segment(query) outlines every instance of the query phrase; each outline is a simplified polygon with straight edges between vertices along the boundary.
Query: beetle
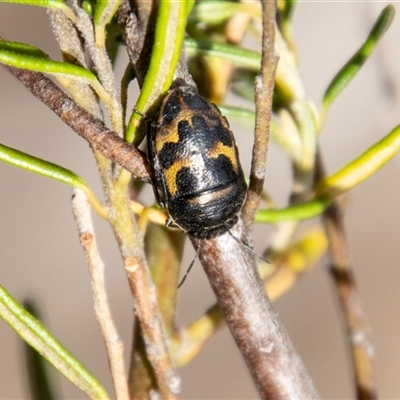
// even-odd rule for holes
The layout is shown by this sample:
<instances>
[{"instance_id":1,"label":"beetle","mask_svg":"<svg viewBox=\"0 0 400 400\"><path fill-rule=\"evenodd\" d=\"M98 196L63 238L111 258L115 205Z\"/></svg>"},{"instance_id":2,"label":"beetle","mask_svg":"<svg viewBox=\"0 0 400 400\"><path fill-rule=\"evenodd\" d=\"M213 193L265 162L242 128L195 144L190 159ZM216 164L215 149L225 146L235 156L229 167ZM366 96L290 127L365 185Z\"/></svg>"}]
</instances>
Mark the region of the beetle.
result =
<instances>
[{"instance_id":1,"label":"beetle","mask_svg":"<svg viewBox=\"0 0 400 400\"><path fill-rule=\"evenodd\" d=\"M148 148L148 158L154 172L152 179L154 192L157 202L168 210L169 217L165 225L178 228L199 239L210 239L223 234L237 223L239 213L245 200L247 188L234 137L226 119L215 105L205 98L199 95L196 89L190 86L177 86L168 91L163 100L156 116L150 126L147 142Z\"/></svg>"}]
</instances>

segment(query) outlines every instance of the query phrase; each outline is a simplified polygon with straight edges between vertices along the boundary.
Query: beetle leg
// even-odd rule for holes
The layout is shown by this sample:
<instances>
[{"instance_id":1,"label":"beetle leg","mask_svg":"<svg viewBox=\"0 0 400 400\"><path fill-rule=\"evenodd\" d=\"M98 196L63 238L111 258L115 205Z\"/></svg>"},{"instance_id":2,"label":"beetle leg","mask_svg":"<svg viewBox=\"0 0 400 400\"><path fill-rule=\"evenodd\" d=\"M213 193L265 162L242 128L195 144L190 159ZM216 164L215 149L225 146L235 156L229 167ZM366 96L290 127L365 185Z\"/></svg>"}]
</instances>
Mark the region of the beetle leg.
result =
<instances>
[{"instance_id":1,"label":"beetle leg","mask_svg":"<svg viewBox=\"0 0 400 400\"><path fill-rule=\"evenodd\" d=\"M171 217L168 217L168 218L165 224L167 226L165 227L171 228L175 228L180 229L180 228Z\"/></svg>"}]
</instances>

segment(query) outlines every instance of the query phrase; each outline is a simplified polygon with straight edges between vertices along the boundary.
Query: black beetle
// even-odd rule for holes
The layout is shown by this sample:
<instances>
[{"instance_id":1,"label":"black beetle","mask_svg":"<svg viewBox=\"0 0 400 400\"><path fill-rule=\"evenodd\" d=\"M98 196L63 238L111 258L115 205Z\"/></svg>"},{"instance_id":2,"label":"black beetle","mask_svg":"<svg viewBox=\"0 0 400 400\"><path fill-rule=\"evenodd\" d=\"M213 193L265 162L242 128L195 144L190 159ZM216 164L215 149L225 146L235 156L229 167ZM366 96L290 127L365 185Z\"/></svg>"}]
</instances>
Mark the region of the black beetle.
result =
<instances>
[{"instance_id":1,"label":"black beetle","mask_svg":"<svg viewBox=\"0 0 400 400\"><path fill-rule=\"evenodd\" d=\"M152 124L148 136L148 159L154 170L153 187L157 202L168 210L169 216L167 226L178 227L199 239L210 239L226 232L238 222L238 215L246 196L246 184L233 134L225 117L223 117L217 107L198 93L192 86L178 86L168 91Z\"/></svg>"}]
</instances>

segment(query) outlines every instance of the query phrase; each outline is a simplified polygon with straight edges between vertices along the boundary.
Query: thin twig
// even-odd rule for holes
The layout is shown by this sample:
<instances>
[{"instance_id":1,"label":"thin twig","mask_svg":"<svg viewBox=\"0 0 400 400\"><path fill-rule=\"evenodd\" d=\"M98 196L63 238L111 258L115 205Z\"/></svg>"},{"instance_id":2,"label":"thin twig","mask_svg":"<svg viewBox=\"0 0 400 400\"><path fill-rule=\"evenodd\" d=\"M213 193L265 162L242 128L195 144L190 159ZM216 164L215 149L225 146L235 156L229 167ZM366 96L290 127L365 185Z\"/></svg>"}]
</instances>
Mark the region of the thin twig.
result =
<instances>
[{"instance_id":1,"label":"thin twig","mask_svg":"<svg viewBox=\"0 0 400 400\"><path fill-rule=\"evenodd\" d=\"M96 69L96 73L102 85L110 97L111 101L106 105L108 109L113 129L121 138L123 135L124 124L122 120L122 115L123 115L119 92L115 81L115 77L110 59L108 57L104 43L101 45L97 45L94 35L93 23L87 12L80 7L77 0L70 0L70 3L78 18L77 19L76 27L78 28L85 40L85 49L89 52Z\"/></svg>"},{"instance_id":2,"label":"thin twig","mask_svg":"<svg viewBox=\"0 0 400 400\"><path fill-rule=\"evenodd\" d=\"M278 56L275 49L275 22L276 8L275 1L262 1L263 32L262 45L262 60L260 74L256 77L255 88L256 115L255 128L255 133L249 186L245 203L242 210L242 215L244 223L246 236L248 236L254 222L255 214L258 209L260 202L260 197L263 187L265 177L270 125L272 109L272 103L275 81L275 73L279 57Z\"/></svg>"},{"instance_id":3,"label":"thin twig","mask_svg":"<svg viewBox=\"0 0 400 400\"><path fill-rule=\"evenodd\" d=\"M166 340L166 336L165 329L162 322L156 296L155 288L145 261L131 256L124 259L125 268L133 296L136 302L135 307L135 311L140 322L141 335L145 343L146 355L152 366L157 380L158 389L162 399L176 399L177 395L180 391L180 378L172 368ZM131 381L129 387L133 387ZM130 380L132 377L132 373L130 373ZM136 393L131 394L136 396Z\"/></svg>"},{"instance_id":4,"label":"thin twig","mask_svg":"<svg viewBox=\"0 0 400 400\"><path fill-rule=\"evenodd\" d=\"M170 337L175 330L175 310L178 279L180 264L185 236L179 232L169 230L163 226L158 226L151 223L147 229L145 240L146 254L152 255L148 260L154 283L157 289L157 296L167 335ZM155 386L150 364L146 359L146 350L142 339L143 334L140 328L140 324L136 322L133 347L135 350L132 355L131 362L130 391L135 394L134 398L148 397L150 387Z\"/></svg>"},{"instance_id":5,"label":"thin twig","mask_svg":"<svg viewBox=\"0 0 400 400\"><path fill-rule=\"evenodd\" d=\"M135 313L140 323L141 332L146 349L146 355L153 369L150 374L156 378L156 382L147 389L159 390L158 394L164 399L174 399L179 391L180 381L172 367L166 333L156 295L156 291L147 263L143 247L143 240L130 208L130 203L126 189L126 184L118 182L113 186L113 190L108 192L110 204L114 207L110 216L113 229L124 261L124 265L132 294L135 301ZM141 398L136 393L130 393L133 398ZM133 375L129 372L129 383ZM129 385L131 392L133 386Z\"/></svg>"},{"instance_id":6,"label":"thin twig","mask_svg":"<svg viewBox=\"0 0 400 400\"><path fill-rule=\"evenodd\" d=\"M229 234L225 234L214 239L201 241L201 251L199 257L205 271L237 345L249 368L260 394L263 399L314 399L318 397L311 381L307 374L303 365L278 318L266 293L262 282L258 274L254 257L250 255L248 251L237 244ZM234 236L238 236L239 222L233 229ZM192 238L192 242L197 246L197 239Z\"/></svg>"},{"instance_id":7,"label":"thin twig","mask_svg":"<svg viewBox=\"0 0 400 400\"><path fill-rule=\"evenodd\" d=\"M49 8L47 11L53 32L61 51L64 61L69 62L76 63L89 70L85 57L85 53L80 35L72 21L67 17L63 11ZM64 88L68 88L68 91L75 102L86 110L97 119L103 120L101 108L97 97L95 93L88 83L78 79L58 76L57 78L62 84Z\"/></svg>"},{"instance_id":8,"label":"thin twig","mask_svg":"<svg viewBox=\"0 0 400 400\"><path fill-rule=\"evenodd\" d=\"M62 121L88 142L93 149L99 151L102 155L120 165L130 172L131 172L134 178L149 182L148 162L145 154L119 137L112 131L106 127L104 123L90 115L87 111L80 107L66 94L55 84L51 80L41 73L5 66L8 70L20 80L27 88L34 95L60 117Z\"/></svg>"},{"instance_id":9,"label":"thin twig","mask_svg":"<svg viewBox=\"0 0 400 400\"><path fill-rule=\"evenodd\" d=\"M107 296L104 279L104 265L99 255L95 238L94 231L91 219L90 206L84 193L79 189L75 189L72 201L74 214L78 227L81 243L84 249L87 258L92 285L95 307L95 314L101 329L102 334L106 347L117 400L129 400L128 382L125 367L123 352L123 344L120 339L112 318Z\"/></svg>"},{"instance_id":10,"label":"thin twig","mask_svg":"<svg viewBox=\"0 0 400 400\"><path fill-rule=\"evenodd\" d=\"M359 400L374 400L378 398L377 391L376 376L374 364L374 347L372 341L371 332L356 285L355 276L351 263L343 219L343 214L340 206L335 200L330 207L324 212L323 217L329 245L329 254L331 262L330 269L331 274L337 293L346 325L348 337L348 341L351 351L353 367L353 373L355 378L357 398ZM318 181L325 175L324 168L320 155L318 153L317 162L316 180Z\"/></svg>"}]
</instances>

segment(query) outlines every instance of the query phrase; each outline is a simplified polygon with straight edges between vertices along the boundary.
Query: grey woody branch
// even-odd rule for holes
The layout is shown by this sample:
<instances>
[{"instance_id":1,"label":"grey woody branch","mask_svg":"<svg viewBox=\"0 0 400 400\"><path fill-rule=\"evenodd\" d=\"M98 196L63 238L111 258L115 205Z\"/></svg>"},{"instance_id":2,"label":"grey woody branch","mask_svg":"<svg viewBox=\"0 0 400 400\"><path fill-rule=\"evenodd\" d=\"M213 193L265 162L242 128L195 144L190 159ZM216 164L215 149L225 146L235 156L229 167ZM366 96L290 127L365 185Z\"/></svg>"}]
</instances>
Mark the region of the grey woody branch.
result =
<instances>
[{"instance_id":1,"label":"grey woody branch","mask_svg":"<svg viewBox=\"0 0 400 400\"><path fill-rule=\"evenodd\" d=\"M149 168L146 155L142 152L119 137L114 132L107 128L103 122L95 118L85 110L77 105L69 96L47 77L40 73L6 66L6 68L24 84L31 93L47 106L64 122L79 135L86 140L93 149L99 152L107 158L120 165L132 173L134 178L148 182L150 181Z\"/></svg>"},{"instance_id":2,"label":"grey woody branch","mask_svg":"<svg viewBox=\"0 0 400 400\"><path fill-rule=\"evenodd\" d=\"M259 276L255 259L244 247L238 246L236 241L227 233L214 239L201 241L201 249L199 257L219 304L238 347L249 368L262 399L314 399L318 397L311 381L301 361L285 331L265 291L264 286ZM240 236L239 230L243 228L239 222L231 231L236 236ZM193 245L198 246L197 239L192 239Z\"/></svg>"}]
</instances>

